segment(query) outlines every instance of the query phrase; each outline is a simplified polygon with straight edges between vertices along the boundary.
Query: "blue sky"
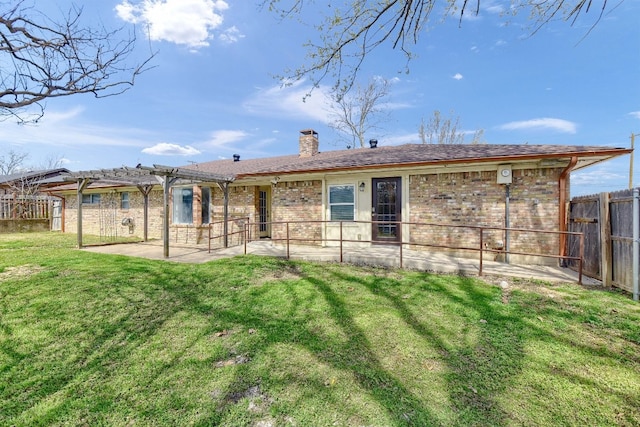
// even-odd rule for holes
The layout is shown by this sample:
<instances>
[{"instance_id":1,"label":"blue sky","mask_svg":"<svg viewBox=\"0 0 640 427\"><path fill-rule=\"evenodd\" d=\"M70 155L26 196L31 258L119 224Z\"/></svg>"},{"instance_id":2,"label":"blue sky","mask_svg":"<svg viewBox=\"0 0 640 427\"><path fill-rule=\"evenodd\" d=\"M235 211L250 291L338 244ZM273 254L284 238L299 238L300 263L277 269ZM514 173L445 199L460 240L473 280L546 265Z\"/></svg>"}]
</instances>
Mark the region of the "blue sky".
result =
<instances>
[{"instance_id":1,"label":"blue sky","mask_svg":"<svg viewBox=\"0 0 640 427\"><path fill-rule=\"evenodd\" d=\"M149 71L140 76L134 87L123 95L98 100L87 94L47 101L45 117L36 125L22 126L8 121L0 122L0 147L29 153L28 164L39 165L51 158L61 158L68 169L83 170L141 164L181 165L231 157L236 152L246 159L297 153L299 130L312 128L319 133L321 151L344 148L339 135L326 125L330 119L326 85L316 89L304 103L301 98L310 89L308 80L283 89L274 76L305 63L304 42L317 37L312 25L323 11L308 5L298 20L284 20L258 7L259 1L235 0L103 0L83 3L83 18L87 23L100 22L111 28L128 26L138 32L137 58L141 58L152 49L158 52ZM572 26L565 22L553 22L532 36L525 16L512 18L507 26L501 13L509 2L483 0L480 14L460 22L456 18L432 24L413 51L417 55L406 74L404 55L383 45L366 60L359 81L363 83L374 76L393 80L388 101L388 117L380 131L366 138L378 138L380 146L420 141L417 134L421 119L429 120L435 110L458 117L465 132L484 128L484 140L494 144L555 144L630 147L630 134L640 132L640 2L627 0L612 8L589 33L598 11L593 9ZM628 188L629 155L572 174L572 196ZM54 18L68 9L66 1L27 0ZM640 186L640 155L636 155L633 182Z\"/></svg>"}]
</instances>

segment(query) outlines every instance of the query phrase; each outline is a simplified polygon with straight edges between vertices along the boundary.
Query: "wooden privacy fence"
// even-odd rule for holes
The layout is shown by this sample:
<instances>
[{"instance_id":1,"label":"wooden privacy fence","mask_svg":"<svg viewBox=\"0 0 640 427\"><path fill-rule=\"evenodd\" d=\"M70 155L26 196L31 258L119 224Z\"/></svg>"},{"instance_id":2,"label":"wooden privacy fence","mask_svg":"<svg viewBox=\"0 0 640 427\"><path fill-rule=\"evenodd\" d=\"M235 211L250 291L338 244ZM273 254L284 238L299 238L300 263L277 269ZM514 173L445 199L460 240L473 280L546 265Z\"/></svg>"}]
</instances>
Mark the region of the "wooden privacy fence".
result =
<instances>
[{"instance_id":1,"label":"wooden privacy fence","mask_svg":"<svg viewBox=\"0 0 640 427\"><path fill-rule=\"evenodd\" d=\"M52 199L46 196L17 196L10 195L6 196L0 196L0 219L51 219L51 213Z\"/></svg>"},{"instance_id":2,"label":"wooden privacy fence","mask_svg":"<svg viewBox=\"0 0 640 427\"><path fill-rule=\"evenodd\" d=\"M583 273L588 276L602 281L604 285L617 287L634 293L633 284L633 224L634 220L633 205L633 190L624 190L616 192L577 197L571 200L569 210L569 231L583 233L585 242ZM578 250L576 239L568 239L568 255L573 256ZM569 260L569 267L577 268L576 262Z\"/></svg>"}]
</instances>

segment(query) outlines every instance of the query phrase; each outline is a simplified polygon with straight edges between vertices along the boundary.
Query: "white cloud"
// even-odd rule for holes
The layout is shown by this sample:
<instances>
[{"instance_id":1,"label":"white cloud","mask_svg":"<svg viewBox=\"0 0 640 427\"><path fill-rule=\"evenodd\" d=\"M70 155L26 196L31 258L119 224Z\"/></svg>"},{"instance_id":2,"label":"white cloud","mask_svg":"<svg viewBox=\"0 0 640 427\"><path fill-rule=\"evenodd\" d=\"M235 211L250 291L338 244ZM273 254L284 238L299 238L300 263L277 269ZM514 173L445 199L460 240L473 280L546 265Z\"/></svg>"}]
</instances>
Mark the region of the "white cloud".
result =
<instances>
[{"instance_id":1,"label":"white cloud","mask_svg":"<svg viewBox=\"0 0 640 427\"><path fill-rule=\"evenodd\" d=\"M239 29L237 27L233 26L223 32L219 37L220 40L226 43L234 43L239 41L240 39L245 37L245 35L241 33Z\"/></svg>"},{"instance_id":2,"label":"white cloud","mask_svg":"<svg viewBox=\"0 0 640 427\"><path fill-rule=\"evenodd\" d=\"M143 153L148 154L166 156L184 156L195 155L200 154L200 151L190 146L181 146L177 144L165 143L159 143L151 147L145 148L142 151Z\"/></svg>"},{"instance_id":3,"label":"white cloud","mask_svg":"<svg viewBox=\"0 0 640 427\"><path fill-rule=\"evenodd\" d=\"M572 185L600 185L623 180L627 177L623 174L611 172L611 171L601 167L599 168L587 171L582 171L576 172L571 175L571 181Z\"/></svg>"},{"instance_id":4,"label":"white cloud","mask_svg":"<svg viewBox=\"0 0 640 427\"><path fill-rule=\"evenodd\" d=\"M246 132L241 130L218 130L211 133L211 137L208 143L208 145L215 147L221 147L244 139L250 135Z\"/></svg>"},{"instance_id":5,"label":"white cloud","mask_svg":"<svg viewBox=\"0 0 640 427\"><path fill-rule=\"evenodd\" d=\"M46 146L56 150L65 150L76 147L100 146L121 147L143 147L150 136L150 133L140 129L126 128L96 124L86 121L83 116L84 109L77 107L66 110L48 110L43 118L36 124L18 125L10 121L0 121L0 145L6 142L15 145L33 146L31 145Z\"/></svg>"},{"instance_id":6,"label":"white cloud","mask_svg":"<svg viewBox=\"0 0 640 427\"><path fill-rule=\"evenodd\" d=\"M330 120L328 111L331 101L328 88L323 86L313 89L311 96L307 96L312 89L310 85L305 85L303 80L292 83L292 85L286 87L276 86L264 89L259 89L257 93L243 103L244 110L256 115L289 119L309 119L316 120L326 123Z\"/></svg>"},{"instance_id":7,"label":"white cloud","mask_svg":"<svg viewBox=\"0 0 640 427\"><path fill-rule=\"evenodd\" d=\"M457 73L451 77L454 79L457 80L462 80L464 78L462 74L458 73Z\"/></svg>"},{"instance_id":8,"label":"white cloud","mask_svg":"<svg viewBox=\"0 0 640 427\"><path fill-rule=\"evenodd\" d=\"M166 41L196 49L209 46L209 40L213 38L212 31L220 27L223 21L222 13L229 8L228 4L222 0L145 0L139 3L133 4L127 0L125 0L115 8L119 17L125 21L136 24L142 24L147 29L150 39L156 41ZM225 42L230 42L234 39L226 35ZM236 35L236 40L240 36Z\"/></svg>"},{"instance_id":9,"label":"white cloud","mask_svg":"<svg viewBox=\"0 0 640 427\"><path fill-rule=\"evenodd\" d=\"M519 130L546 129L558 131L558 132L574 134L577 132L577 124L566 120L554 118L539 118L523 121L515 121L499 126L499 129L506 130Z\"/></svg>"},{"instance_id":10,"label":"white cloud","mask_svg":"<svg viewBox=\"0 0 640 427\"><path fill-rule=\"evenodd\" d=\"M631 112L628 114L632 116L632 117L640 119L640 111L636 111L635 112Z\"/></svg>"}]
</instances>

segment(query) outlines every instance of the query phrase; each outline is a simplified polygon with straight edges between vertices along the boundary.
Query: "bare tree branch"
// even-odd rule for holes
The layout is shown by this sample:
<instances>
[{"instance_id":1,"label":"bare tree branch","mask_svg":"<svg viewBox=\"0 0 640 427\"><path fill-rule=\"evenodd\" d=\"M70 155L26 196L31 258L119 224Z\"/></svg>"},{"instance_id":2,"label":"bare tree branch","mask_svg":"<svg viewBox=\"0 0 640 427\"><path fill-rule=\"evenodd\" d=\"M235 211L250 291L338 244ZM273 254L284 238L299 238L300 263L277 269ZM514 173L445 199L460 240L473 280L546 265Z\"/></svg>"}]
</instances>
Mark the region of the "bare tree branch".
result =
<instances>
[{"instance_id":1,"label":"bare tree branch","mask_svg":"<svg viewBox=\"0 0 640 427\"><path fill-rule=\"evenodd\" d=\"M93 29L81 26L82 8L73 7L59 24L19 1L16 5L11 2L0 2L0 59L4 65L0 68L0 119L15 118L18 122L37 121L44 113L44 101L53 98L85 93L90 93L99 98L121 94L134 85L136 77L148 69L153 53L136 65L127 65L127 60L134 50L136 38L131 33L124 38L120 38L121 29L111 31L104 28Z\"/></svg>"},{"instance_id":2,"label":"bare tree branch","mask_svg":"<svg viewBox=\"0 0 640 427\"><path fill-rule=\"evenodd\" d=\"M454 118L453 117L445 118L442 117L440 111L435 110L432 117L426 123L423 117L419 127L418 134L422 144L443 144L448 145L463 144L467 143L466 137L467 133L459 130L460 122L459 116ZM485 131L481 129L474 132L472 138L468 143L471 144L481 144L485 142L482 139Z\"/></svg>"},{"instance_id":3,"label":"bare tree branch","mask_svg":"<svg viewBox=\"0 0 640 427\"><path fill-rule=\"evenodd\" d=\"M9 175L17 172L20 168L24 166L24 162L28 157L28 153L13 151L15 150L11 150L5 154L0 155L0 175Z\"/></svg>"},{"instance_id":4,"label":"bare tree branch","mask_svg":"<svg viewBox=\"0 0 640 427\"><path fill-rule=\"evenodd\" d=\"M307 77L311 80L313 87L317 87L324 79L331 78L334 83L334 90L344 93L352 87L367 56L374 50L385 44L402 52L408 63L413 57L412 49L419 40L436 12L442 20L458 15L460 24L467 13L478 15L481 10L481 0L347 0L342 7L333 5L331 14L325 15L322 21L316 24L319 36L318 42L310 41L304 45L308 48L308 61L297 69L287 70L281 80L291 82ZM609 0L512 0L509 15L527 13L532 25L531 35L554 20L559 19L575 24L579 17L589 12L596 2L601 5L594 27L610 5ZM262 5L283 17L297 16L301 14L305 4L304 0L262 0Z\"/></svg>"},{"instance_id":5,"label":"bare tree branch","mask_svg":"<svg viewBox=\"0 0 640 427\"><path fill-rule=\"evenodd\" d=\"M374 130L383 119L382 101L389 95L390 82L382 78L372 78L364 88L356 84L355 90L349 93L335 92L331 115L333 120L328 125L335 130L346 140L348 148L353 148L357 145L364 148L367 134Z\"/></svg>"}]
</instances>

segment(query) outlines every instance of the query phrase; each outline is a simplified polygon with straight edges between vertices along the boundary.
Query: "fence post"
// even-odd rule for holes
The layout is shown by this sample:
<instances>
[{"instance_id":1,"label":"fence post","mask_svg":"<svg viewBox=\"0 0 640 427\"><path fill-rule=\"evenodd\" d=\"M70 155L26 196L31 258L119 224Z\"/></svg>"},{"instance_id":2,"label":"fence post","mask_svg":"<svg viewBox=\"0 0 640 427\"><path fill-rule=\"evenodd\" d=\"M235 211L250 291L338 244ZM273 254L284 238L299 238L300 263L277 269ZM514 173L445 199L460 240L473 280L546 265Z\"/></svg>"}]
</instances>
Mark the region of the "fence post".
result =
<instances>
[{"instance_id":1,"label":"fence post","mask_svg":"<svg viewBox=\"0 0 640 427\"><path fill-rule=\"evenodd\" d=\"M640 205L639 201L640 197L640 190L636 187L633 191L633 248L632 253L633 261L632 259L633 300L638 301L640 297L639 294L639 277L640 237Z\"/></svg>"},{"instance_id":2,"label":"fence post","mask_svg":"<svg viewBox=\"0 0 640 427\"><path fill-rule=\"evenodd\" d=\"M601 248L601 266L600 266L602 282L604 286L610 287L613 279L612 273L613 269L611 253L612 253L611 229L610 206L610 194L606 192L599 194L599 219L598 226L600 234Z\"/></svg>"},{"instance_id":3,"label":"fence post","mask_svg":"<svg viewBox=\"0 0 640 427\"><path fill-rule=\"evenodd\" d=\"M579 243L579 257L580 255L579 263L578 284L582 285L583 270L584 256L584 233L580 233L579 238L580 236Z\"/></svg>"},{"instance_id":4,"label":"fence post","mask_svg":"<svg viewBox=\"0 0 640 427\"><path fill-rule=\"evenodd\" d=\"M290 258L290 249L289 230L289 223L287 220L286 225L286 252L287 254L286 259L289 260Z\"/></svg>"}]
</instances>

